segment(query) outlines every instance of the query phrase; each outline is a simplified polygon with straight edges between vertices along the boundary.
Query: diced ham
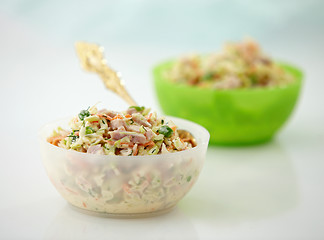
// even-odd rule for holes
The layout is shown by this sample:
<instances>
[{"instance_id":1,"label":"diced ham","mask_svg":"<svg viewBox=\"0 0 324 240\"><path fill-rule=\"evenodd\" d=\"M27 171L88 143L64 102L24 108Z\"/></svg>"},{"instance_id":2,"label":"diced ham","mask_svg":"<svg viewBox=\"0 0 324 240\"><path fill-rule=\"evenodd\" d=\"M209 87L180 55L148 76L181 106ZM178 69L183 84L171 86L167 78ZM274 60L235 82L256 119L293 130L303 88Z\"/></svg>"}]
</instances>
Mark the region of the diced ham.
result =
<instances>
[{"instance_id":1,"label":"diced ham","mask_svg":"<svg viewBox=\"0 0 324 240\"><path fill-rule=\"evenodd\" d=\"M152 126L142 114L138 113L134 113L132 116L133 121L139 124L144 126L145 127L150 127Z\"/></svg>"},{"instance_id":2,"label":"diced ham","mask_svg":"<svg viewBox=\"0 0 324 240\"><path fill-rule=\"evenodd\" d=\"M99 154L103 155L104 153L103 148L99 145L92 145L94 146L90 146L87 151L87 153L94 154Z\"/></svg>"},{"instance_id":3,"label":"diced ham","mask_svg":"<svg viewBox=\"0 0 324 240\"><path fill-rule=\"evenodd\" d=\"M128 112L126 113L131 115L137 112L138 111L134 108L128 108L126 112Z\"/></svg>"},{"instance_id":4,"label":"diced ham","mask_svg":"<svg viewBox=\"0 0 324 240\"><path fill-rule=\"evenodd\" d=\"M151 141L155 135L153 131L151 129L147 128L144 129L146 129L145 136L148 141Z\"/></svg>"},{"instance_id":5,"label":"diced ham","mask_svg":"<svg viewBox=\"0 0 324 240\"><path fill-rule=\"evenodd\" d=\"M137 132L140 133L141 132L140 129L141 127L137 125L129 125L127 126L126 127L127 131Z\"/></svg>"},{"instance_id":6,"label":"diced ham","mask_svg":"<svg viewBox=\"0 0 324 240\"><path fill-rule=\"evenodd\" d=\"M106 115L112 118L114 118L118 113L114 111L111 111L106 109L102 109L98 111L98 114L101 115Z\"/></svg>"},{"instance_id":7,"label":"diced ham","mask_svg":"<svg viewBox=\"0 0 324 240\"><path fill-rule=\"evenodd\" d=\"M135 134L137 135L132 135L131 138L131 142L139 144L145 144L147 141L146 137L142 134Z\"/></svg>"},{"instance_id":8,"label":"diced ham","mask_svg":"<svg viewBox=\"0 0 324 240\"><path fill-rule=\"evenodd\" d=\"M132 143L143 144L147 142L147 141L146 137L142 134L134 132L128 132L116 130L110 133L112 139L117 140L121 139L126 136L129 136Z\"/></svg>"},{"instance_id":9,"label":"diced ham","mask_svg":"<svg viewBox=\"0 0 324 240\"><path fill-rule=\"evenodd\" d=\"M126 135L124 131L119 131L118 130L110 132L110 135L112 139L117 140L121 139L126 136Z\"/></svg>"},{"instance_id":10,"label":"diced ham","mask_svg":"<svg viewBox=\"0 0 324 240\"><path fill-rule=\"evenodd\" d=\"M115 130L121 127L125 127L126 125L124 120L122 119L114 119L116 120L111 120L110 125L110 127L114 130Z\"/></svg>"},{"instance_id":11,"label":"diced ham","mask_svg":"<svg viewBox=\"0 0 324 240\"><path fill-rule=\"evenodd\" d=\"M126 131L125 127L124 126L120 126L120 128L119 126L117 130L120 131Z\"/></svg>"}]
</instances>

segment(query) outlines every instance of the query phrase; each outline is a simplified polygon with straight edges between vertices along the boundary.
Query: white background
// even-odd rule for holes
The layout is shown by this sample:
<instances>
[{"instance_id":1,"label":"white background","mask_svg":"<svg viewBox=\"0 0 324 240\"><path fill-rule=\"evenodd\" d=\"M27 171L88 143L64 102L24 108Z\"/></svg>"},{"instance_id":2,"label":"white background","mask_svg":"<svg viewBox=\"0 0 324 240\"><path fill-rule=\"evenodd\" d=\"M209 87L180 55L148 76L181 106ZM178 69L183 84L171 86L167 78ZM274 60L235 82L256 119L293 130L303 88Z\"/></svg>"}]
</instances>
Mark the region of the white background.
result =
<instances>
[{"instance_id":1,"label":"white background","mask_svg":"<svg viewBox=\"0 0 324 240\"><path fill-rule=\"evenodd\" d=\"M117 1L9 1L0 2L0 100L1 152L0 183L0 239L259 239L324 239L324 113L323 109L324 5L321 0L299 1L280 0L194 1L151 1L147 0ZM75 41L82 40L99 43L105 47L108 61L112 67L122 72L129 91L139 104L148 106L160 112L152 84L151 69L159 61L185 53L216 51L226 40L240 40L245 36L251 36L258 40L266 51L275 58L301 66L305 74L305 81L298 105L290 120L272 142L258 146L242 148L229 148L210 146L205 165L198 182L173 212L156 218L125 220L98 218L84 215L71 209L55 190L47 178L40 159L37 136L38 129L47 122L77 113L100 100L103 106L116 110L123 110L127 105L115 95L105 89L98 78L81 70L73 46Z\"/></svg>"}]
</instances>

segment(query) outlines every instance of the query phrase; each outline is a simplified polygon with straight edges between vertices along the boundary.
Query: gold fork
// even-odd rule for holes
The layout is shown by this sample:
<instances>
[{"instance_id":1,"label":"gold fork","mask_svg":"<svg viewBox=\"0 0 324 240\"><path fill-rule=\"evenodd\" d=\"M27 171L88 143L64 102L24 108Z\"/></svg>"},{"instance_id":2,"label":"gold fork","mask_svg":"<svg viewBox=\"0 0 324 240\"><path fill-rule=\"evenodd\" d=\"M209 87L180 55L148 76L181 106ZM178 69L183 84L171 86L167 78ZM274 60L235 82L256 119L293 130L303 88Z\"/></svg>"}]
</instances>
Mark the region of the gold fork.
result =
<instances>
[{"instance_id":1,"label":"gold fork","mask_svg":"<svg viewBox=\"0 0 324 240\"><path fill-rule=\"evenodd\" d=\"M114 92L124 99L129 105L133 106L137 106L136 102L132 98L128 93L123 82L117 72L113 71L108 65L103 53L104 51L103 47L99 46L95 44L84 42L76 42L75 46L78 55L81 61L81 64L84 70L96 73L100 76L104 83L106 87Z\"/></svg>"}]
</instances>

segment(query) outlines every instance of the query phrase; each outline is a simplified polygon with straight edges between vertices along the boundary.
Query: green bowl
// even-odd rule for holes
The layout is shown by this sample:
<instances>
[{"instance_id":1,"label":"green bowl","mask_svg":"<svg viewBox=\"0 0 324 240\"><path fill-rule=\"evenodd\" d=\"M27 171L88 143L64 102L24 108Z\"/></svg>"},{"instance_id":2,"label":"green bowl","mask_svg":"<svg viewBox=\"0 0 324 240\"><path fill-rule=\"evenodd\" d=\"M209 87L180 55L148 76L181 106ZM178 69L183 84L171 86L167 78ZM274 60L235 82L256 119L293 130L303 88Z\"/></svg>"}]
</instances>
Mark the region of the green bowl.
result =
<instances>
[{"instance_id":1,"label":"green bowl","mask_svg":"<svg viewBox=\"0 0 324 240\"><path fill-rule=\"evenodd\" d=\"M289 118L295 106L300 92L303 75L299 69L293 66L286 64L279 64L285 71L289 72L295 77L296 81L284 87L245 89L221 90L209 89L196 87L183 84L174 83L165 78L164 72L172 67L175 61L167 61L156 66L153 71L155 87L158 99L161 107L165 114L184 118L195 122L205 127L210 133L210 143L214 144L229 145L240 145L261 143L270 140Z\"/></svg>"}]
</instances>

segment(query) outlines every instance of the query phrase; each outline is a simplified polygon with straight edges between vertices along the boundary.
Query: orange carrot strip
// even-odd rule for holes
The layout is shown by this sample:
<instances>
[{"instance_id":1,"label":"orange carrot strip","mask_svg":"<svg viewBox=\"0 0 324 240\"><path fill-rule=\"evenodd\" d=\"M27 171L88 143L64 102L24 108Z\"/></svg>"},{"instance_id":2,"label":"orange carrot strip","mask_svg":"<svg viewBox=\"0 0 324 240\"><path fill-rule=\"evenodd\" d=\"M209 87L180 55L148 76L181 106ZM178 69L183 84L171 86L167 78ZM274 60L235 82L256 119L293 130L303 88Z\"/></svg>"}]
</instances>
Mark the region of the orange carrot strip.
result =
<instances>
[{"instance_id":1,"label":"orange carrot strip","mask_svg":"<svg viewBox=\"0 0 324 240\"><path fill-rule=\"evenodd\" d=\"M147 117L146 115L146 119L149 121L151 119L152 115L152 113L150 113Z\"/></svg>"},{"instance_id":2,"label":"orange carrot strip","mask_svg":"<svg viewBox=\"0 0 324 240\"><path fill-rule=\"evenodd\" d=\"M134 150L132 155L135 156L138 154L138 148L136 148L135 151Z\"/></svg>"},{"instance_id":3,"label":"orange carrot strip","mask_svg":"<svg viewBox=\"0 0 324 240\"><path fill-rule=\"evenodd\" d=\"M124 118L120 115L118 114L113 118L111 119L113 120L118 119L122 119Z\"/></svg>"},{"instance_id":4,"label":"orange carrot strip","mask_svg":"<svg viewBox=\"0 0 324 240\"><path fill-rule=\"evenodd\" d=\"M168 146L167 149L169 151L173 149L172 146Z\"/></svg>"},{"instance_id":5,"label":"orange carrot strip","mask_svg":"<svg viewBox=\"0 0 324 240\"><path fill-rule=\"evenodd\" d=\"M78 195L80 194L76 192L63 185L64 188L69 192L76 195Z\"/></svg>"},{"instance_id":6,"label":"orange carrot strip","mask_svg":"<svg viewBox=\"0 0 324 240\"><path fill-rule=\"evenodd\" d=\"M58 146L58 143L64 138L66 137L64 136L51 136L53 137L49 137L47 140L48 142L56 146Z\"/></svg>"},{"instance_id":7,"label":"orange carrot strip","mask_svg":"<svg viewBox=\"0 0 324 240\"><path fill-rule=\"evenodd\" d=\"M131 192L129 185L126 183L125 182L122 186L123 190L127 193L130 194Z\"/></svg>"},{"instance_id":8,"label":"orange carrot strip","mask_svg":"<svg viewBox=\"0 0 324 240\"><path fill-rule=\"evenodd\" d=\"M120 142L120 144L124 144L130 146L131 148L134 144L135 143L129 142Z\"/></svg>"},{"instance_id":9,"label":"orange carrot strip","mask_svg":"<svg viewBox=\"0 0 324 240\"><path fill-rule=\"evenodd\" d=\"M156 144L152 141L150 141L142 145L145 147L149 146L153 146Z\"/></svg>"}]
</instances>

